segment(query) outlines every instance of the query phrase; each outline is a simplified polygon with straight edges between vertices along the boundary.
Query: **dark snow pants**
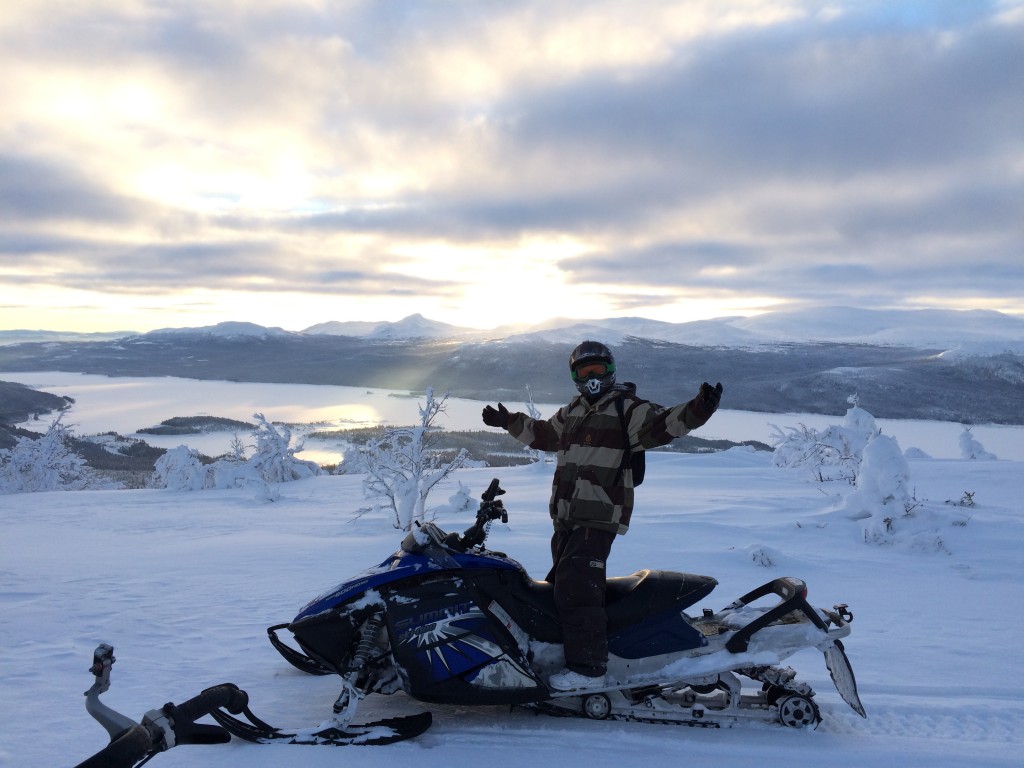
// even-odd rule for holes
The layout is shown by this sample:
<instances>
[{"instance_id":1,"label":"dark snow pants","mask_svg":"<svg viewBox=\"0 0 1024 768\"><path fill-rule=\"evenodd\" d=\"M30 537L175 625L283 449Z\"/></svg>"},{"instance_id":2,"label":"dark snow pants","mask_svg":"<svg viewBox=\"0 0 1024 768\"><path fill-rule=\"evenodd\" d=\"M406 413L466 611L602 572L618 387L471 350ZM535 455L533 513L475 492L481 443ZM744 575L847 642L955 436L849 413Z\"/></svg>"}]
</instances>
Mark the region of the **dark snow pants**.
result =
<instances>
[{"instance_id":1,"label":"dark snow pants","mask_svg":"<svg viewBox=\"0 0 1024 768\"><path fill-rule=\"evenodd\" d=\"M605 603L606 579L606 562L616 534L592 528L578 527L570 531L556 529L551 541L553 565L546 579L554 585L554 598L562 628L566 666L573 671L590 676L605 675L608 657L607 636L607 617Z\"/></svg>"}]
</instances>

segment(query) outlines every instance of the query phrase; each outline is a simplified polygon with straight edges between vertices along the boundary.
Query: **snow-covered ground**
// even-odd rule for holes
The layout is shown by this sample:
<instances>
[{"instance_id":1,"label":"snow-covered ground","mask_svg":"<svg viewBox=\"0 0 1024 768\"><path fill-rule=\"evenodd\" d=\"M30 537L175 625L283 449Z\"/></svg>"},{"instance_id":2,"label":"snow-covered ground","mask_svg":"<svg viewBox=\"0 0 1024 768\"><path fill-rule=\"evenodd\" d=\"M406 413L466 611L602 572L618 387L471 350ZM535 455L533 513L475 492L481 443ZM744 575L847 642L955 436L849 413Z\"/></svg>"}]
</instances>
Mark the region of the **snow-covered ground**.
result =
<instances>
[{"instance_id":1,"label":"snow-covered ground","mask_svg":"<svg viewBox=\"0 0 1024 768\"><path fill-rule=\"evenodd\" d=\"M384 747L301 747L252 745L183 746L155 758L154 766L277 768L283 765L429 768L478 762L491 766L577 766L782 765L792 768L831 766L927 768L1019 765L1024 742L1024 660L1019 650L1024 631L1024 514L1024 462L911 459L912 484L943 544L929 549L864 544L860 524L834 513L847 486L808 483L806 471L773 468L768 454L737 449L714 455L651 454L630 533L615 544L608 569L621 575L645 567L713 574L721 584L700 606L718 609L763 581L790 574L807 580L813 605L848 602L855 617L846 646L869 718L860 719L837 697L820 654L806 650L789 661L816 691L825 721L814 731L748 726L716 731L664 725L557 719L499 707L424 706L401 695L369 698L360 710L361 718L432 709L433 729L413 741ZM266 641L265 626L290 619L309 598L396 550L401 537L385 519L353 514L363 504L359 476L322 476L283 485L278 502L259 502L251 489L185 493L160 490L59 492L0 496L0 766L73 765L105 745L106 735L83 710L92 652L100 641L116 646L113 686L103 700L132 717L228 680L248 690L255 713L277 725L311 725L326 718L338 690L335 679L307 677L287 665ZM550 524L546 512L550 464L500 470L511 522L493 526L491 544L520 560L535 577L546 572ZM480 494L495 470L470 468L454 476ZM444 528L462 530L471 521L466 513L438 520ZM955 506L966 490L974 493L975 508Z\"/></svg>"}]
</instances>

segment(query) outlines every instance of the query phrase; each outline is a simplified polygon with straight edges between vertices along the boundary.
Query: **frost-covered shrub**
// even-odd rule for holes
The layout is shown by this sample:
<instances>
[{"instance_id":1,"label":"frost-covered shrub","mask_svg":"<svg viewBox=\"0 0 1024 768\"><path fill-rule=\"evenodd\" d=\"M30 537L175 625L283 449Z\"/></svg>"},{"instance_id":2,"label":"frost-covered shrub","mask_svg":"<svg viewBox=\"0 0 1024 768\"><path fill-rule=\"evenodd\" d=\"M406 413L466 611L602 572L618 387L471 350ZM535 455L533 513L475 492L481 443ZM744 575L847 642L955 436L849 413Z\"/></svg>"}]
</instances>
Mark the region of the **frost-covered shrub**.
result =
<instances>
[{"instance_id":1,"label":"frost-covered shrub","mask_svg":"<svg viewBox=\"0 0 1024 768\"><path fill-rule=\"evenodd\" d=\"M107 480L86 464L85 460L74 451L70 442L71 430L61 423L59 416L42 436L36 439L20 437L14 447L0 450L0 494L7 494L63 490L106 489L120 487L115 483Z\"/></svg>"},{"instance_id":2,"label":"frost-covered shrub","mask_svg":"<svg viewBox=\"0 0 1024 768\"><path fill-rule=\"evenodd\" d=\"M779 467L803 467L809 469L818 481L845 479L853 484L853 489L840 499L829 516L859 522L864 542L877 545L895 545L932 552L948 552L942 531L945 527L963 524L963 518L953 518L917 499L911 489L911 478L907 457L922 456L923 452L912 449L904 453L895 438L881 434L872 415L851 398L852 407L848 411L842 425L833 425L823 430L814 430L804 427L784 433L776 427L776 447L772 462Z\"/></svg>"},{"instance_id":3,"label":"frost-covered shrub","mask_svg":"<svg viewBox=\"0 0 1024 768\"><path fill-rule=\"evenodd\" d=\"M266 420L262 414L254 414L258 427L253 433L256 443L254 455L247 460L236 450L228 457L206 465L202 463L197 452L184 446L168 451L157 462L148 487L183 491L238 488L254 485L260 488L260 499L275 500L278 496L267 486L314 476L320 473L320 467L314 462L297 459L295 454L301 450L301 445L291 447L291 431L285 426L274 425Z\"/></svg>"},{"instance_id":4,"label":"frost-covered shrub","mask_svg":"<svg viewBox=\"0 0 1024 768\"><path fill-rule=\"evenodd\" d=\"M965 427L959 438L959 445L962 458L973 460L996 460L997 456L985 450L984 446L974 437L969 427Z\"/></svg>"},{"instance_id":5,"label":"frost-covered shrub","mask_svg":"<svg viewBox=\"0 0 1024 768\"><path fill-rule=\"evenodd\" d=\"M943 509L916 498L911 488L911 476L906 457L895 438L878 433L865 446L855 488L838 505L837 514L861 523L863 540L867 543L882 546L894 546L929 552L948 553L943 530L953 526L966 524L963 516L952 516Z\"/></svg>"},{"instance_id":6,"label":"frost-covered shrub","mask_svg":"<svg viewBox=\"0 0 1024 768\"><path fill-rule=\"evenodd\" d=\"M458 490L448 498L448 509L456 513L469 511L473 508L475 501L470 488L461 482L458 482Z\"/></svg>"},{"instance_id":7,"label":"frost-covered shrub","mask_svg":"<svg viewBox=\"0 0 1024 768\"><path fill-rule=\"evenodd\" d=\"M195 491L211 487L208 483L209 473L208 468L201 462L198 451L182 445L164 453L155 463L154 471L149 480L148 488L167 488L173 490L182 490Z\"/></svg>"},{"instance_id":8,"label":"frost-covered shrub","mask_svg":"<svg viewBox=\"0 0 1024 768\"><path fill-rule=\"evenodd\" d=\"M865 520L865 537L870 540L880 540L893 532L894 520L909 513L912 508L909 488L910 476L908 464L895 438L879 434L872 438L864 448L862 460L854 491L847 495L842 506L849 518L856 520Z\"/></svg>"},{"instance_id":9,"label":"frost-covered shrub","mask_svg":"<svg viewBox=\"0 0 1024 768\"><path fill-rule=\"evenodd\" d=\"M802 424L797 428L788 428L784 431L774 424L771 438L774 449L772 461L775 466L785 468L807 468L818 481L844 480L851 483L856 481L865 446L879 431L874 418L870 413L855 404L847 412L842 425L832 425L822 430L815 430Z\"/></svg>"},{"instance_id":10,"label":"frost-covered shrub","mask_svg":"<svg viewBox=\"0 0 1024 768\"><path fill-rule=\"evenodd\" d=\"M302 443L290 448L291 430L283 424L277 427L266 420L261 413L253 414L259 427L253 434L256 440L255 454L245 463L253 469L261 480L270 483L282 483L311 477L320 474L320 468L315 462L297 459L295 454L302 450Z\"/></svg>"}]
</instances>

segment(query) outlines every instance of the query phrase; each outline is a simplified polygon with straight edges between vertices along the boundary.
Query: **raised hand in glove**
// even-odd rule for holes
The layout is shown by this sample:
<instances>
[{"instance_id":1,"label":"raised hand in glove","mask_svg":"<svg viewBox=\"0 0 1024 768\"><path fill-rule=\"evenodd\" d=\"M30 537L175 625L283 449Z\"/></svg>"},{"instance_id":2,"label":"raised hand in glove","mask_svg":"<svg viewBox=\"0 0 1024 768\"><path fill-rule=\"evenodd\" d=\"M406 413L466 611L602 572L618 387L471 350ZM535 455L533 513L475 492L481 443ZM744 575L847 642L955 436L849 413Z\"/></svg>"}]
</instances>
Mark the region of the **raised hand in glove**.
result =
<instances>
[{"instance_id":1,"label":"raised hand in glove","mask_svg":"<svg viewBox=\"0 0 1024 768\"><path fill-rule=\"evenodd\" d=\"M485 424L492 427L498 427L504 429L508 429L509 417L509 412L502 403L499 402L497 409L489 405L485 406L482 412L482 419Z\"/></svg>"},{"instance_id":2,"label":"raised hand in glove","mask_svg":"<svg viewBox=\"0 0 1024 768\"><path fill-rule=\"evenodd\" d=\"M705 424L711 417L717 409L720 403L723 390L722 384L718 383L713 388L708 382L704 382L695 398L688 403L685 422L688 429L695 429Z\"/></svg>"},{"instance_id":3,"label":"raised hand in glove","mask_svg":"<svg viewBox=\"0 0 1024 768\"><path fill-rule=\"evenodd\" d=\"M708 382L704 382L701 386L698 395L704 402L709 411L709 416L716 411L720 403L723 391L723 385L719 382L713 388Z\"/></svg>"}]
</instances>

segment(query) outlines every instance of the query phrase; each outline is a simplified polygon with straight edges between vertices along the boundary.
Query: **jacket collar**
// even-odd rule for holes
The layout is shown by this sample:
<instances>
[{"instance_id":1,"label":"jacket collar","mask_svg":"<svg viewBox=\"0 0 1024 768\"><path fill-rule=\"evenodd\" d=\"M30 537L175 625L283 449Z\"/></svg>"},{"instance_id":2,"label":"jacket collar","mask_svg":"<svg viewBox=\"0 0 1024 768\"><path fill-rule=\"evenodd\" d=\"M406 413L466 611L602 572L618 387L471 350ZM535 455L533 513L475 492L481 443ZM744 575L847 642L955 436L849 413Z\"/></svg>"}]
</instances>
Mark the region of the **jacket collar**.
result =
<instances>
[{"instance_id":1,"label":"jacket collar","mask_svg":"<svg viewBox=\"0 0 1024 768\"><path fill-rule=\"evenodd\" d=\"M581 404L586 412L597 410L615 399L624 395L635 395L636 389L636 384L630 382L616 383L608 392L601 396L598 400L591 402L583 395L577 395L571 404L571 409Z\"/></svg>"}]
</instances>

